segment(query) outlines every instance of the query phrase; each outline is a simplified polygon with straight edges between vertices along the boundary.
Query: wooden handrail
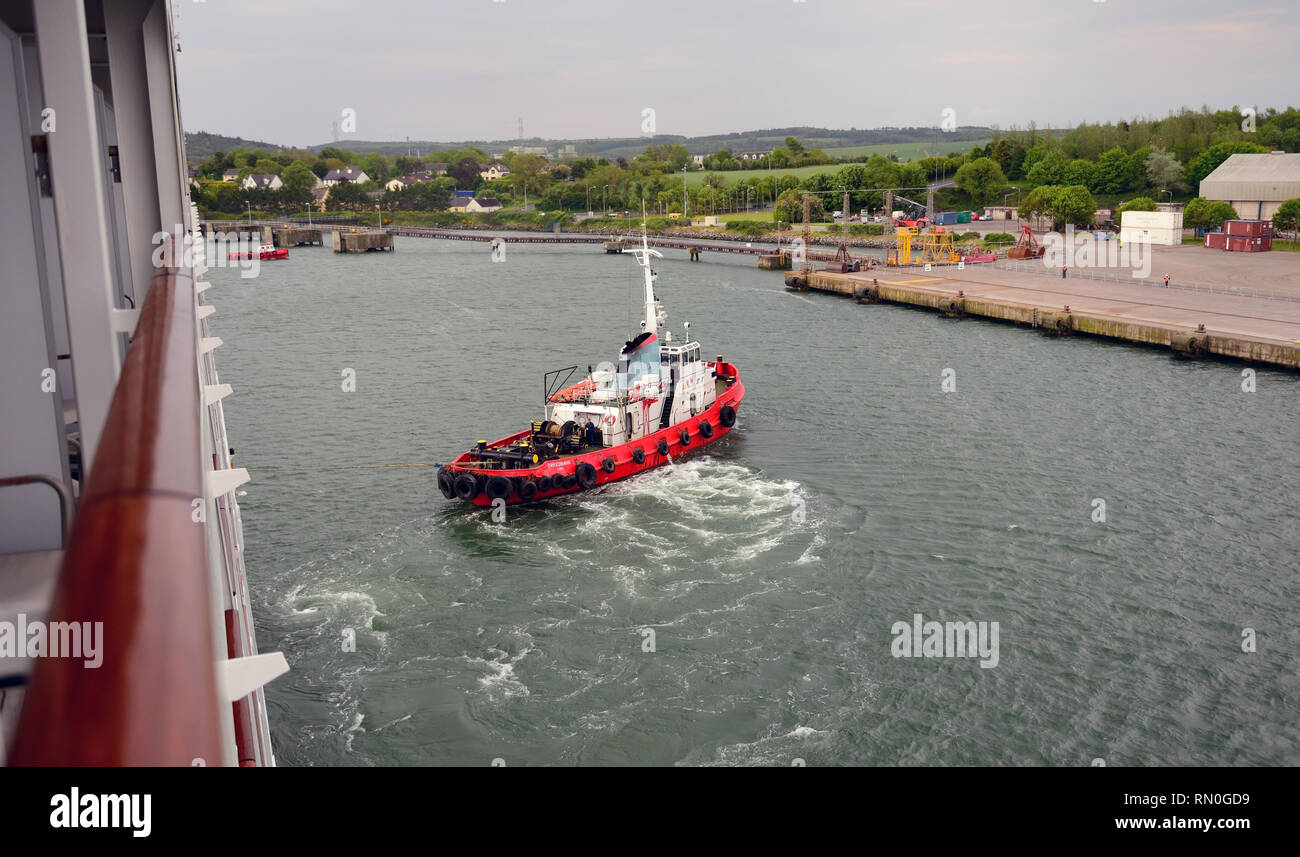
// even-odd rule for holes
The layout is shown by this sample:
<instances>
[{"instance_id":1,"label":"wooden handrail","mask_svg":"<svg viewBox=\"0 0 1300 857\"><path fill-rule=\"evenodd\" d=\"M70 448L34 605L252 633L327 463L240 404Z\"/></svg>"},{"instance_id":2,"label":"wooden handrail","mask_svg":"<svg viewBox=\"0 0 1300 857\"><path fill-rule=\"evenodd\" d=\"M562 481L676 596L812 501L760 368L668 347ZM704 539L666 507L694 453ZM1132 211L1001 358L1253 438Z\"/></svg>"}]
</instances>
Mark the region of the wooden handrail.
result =
<instances>
[{"instance_id":1,"label":"wooden handrail","mask_svg":"<svg viewBox=\"0 0 1300 857\"><path fill-rule=\"evenodd\" d=\"M51 622L102 622L102 665L92 669L80 658L37 658L9 760L14 765L221 765L220 716L231 708L218 702L210 591L202 525L191 521L192 501L202 497L200 407L193 283L189 269L168 269L155 276L141 311L78 511L49 615Z\"/></svg>"}]
</instances>

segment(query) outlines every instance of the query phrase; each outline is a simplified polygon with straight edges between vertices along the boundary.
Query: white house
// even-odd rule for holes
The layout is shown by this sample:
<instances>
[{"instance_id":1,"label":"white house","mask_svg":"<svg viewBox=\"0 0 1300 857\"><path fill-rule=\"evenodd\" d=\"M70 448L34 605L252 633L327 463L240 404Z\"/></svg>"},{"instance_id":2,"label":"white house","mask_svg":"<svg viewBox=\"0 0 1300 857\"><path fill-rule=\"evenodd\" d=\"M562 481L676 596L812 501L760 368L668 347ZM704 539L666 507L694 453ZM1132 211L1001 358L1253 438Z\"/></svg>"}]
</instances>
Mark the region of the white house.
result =
<instances>
[{"instance_id":1,"label":"white house","mask_svg":"<svg viewBox=\"0 0 1300 857\"><path fill-rule=\"evenodd\" d=\"M480 172L480 177L486 180L493 180L501 178L510 174L510 170L503 165L493 164L487 169Z\"/></svg>"},{"instance_id":2,"label":"white house","mask_svg":"<svg viewBox=\"0 0 1300 857\"><path fill-rule=\"evenodd\" d=\"M370 177L364 171L359 168L349 166L342 169L330 170L321 181L326 186L333 186L338 184L355 183L362 183L370 181Z\"/></svg>"},{"instance_id":3,"label":"white house","mask_svg":"<svg viewBox=\"0 0 1300 857\"><path fill-rule=\"evenodd\" d=\"M233 182L238 181L239 175L239 170L231 168L223 171L221 179L224 182Z\"/></svg>"},{"instance_id":4,"label":"white house","mask_svg":"<svg viewBox=\"0 0 1300 857\"><path fill-rule=\"evenodd\" d=\"M503 207L497 198L474 198L470 199L466 202L464 210L470 213L488 213L501 210Z\"/></svg>"},{"instance_id":5,"label":"white house","mask_svg":"<svg viewBox=\"0 0 1300 857\"><path fill-rule=\"evenodd\" d=\"M247 190L256 189L278 190L283 186L283 182L279 176L272 174L250 174L240 183L240 187Z\"/></svg>"},{"instance_id":6,"label":"white house","mask_svg":"<svg viewBox=\"0 0 1300 857\"><path fill-rule=\"evenodd\" d=\"M384 185L386 191L391 192L396 192L401 190L407 186L403 180L399 178L393 178Z\"/></svg>"}]
</instances>

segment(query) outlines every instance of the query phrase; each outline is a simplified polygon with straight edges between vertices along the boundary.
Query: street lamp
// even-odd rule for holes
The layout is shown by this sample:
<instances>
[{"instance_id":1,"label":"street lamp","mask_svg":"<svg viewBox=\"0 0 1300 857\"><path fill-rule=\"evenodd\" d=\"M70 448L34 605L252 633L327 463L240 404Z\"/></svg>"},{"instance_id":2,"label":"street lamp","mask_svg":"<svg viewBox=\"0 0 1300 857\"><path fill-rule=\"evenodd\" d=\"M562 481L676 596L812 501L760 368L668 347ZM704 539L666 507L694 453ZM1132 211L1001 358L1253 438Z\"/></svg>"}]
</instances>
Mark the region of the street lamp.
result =
<instances>
[{"instance_id":1,"label":"street lamp","mask_svg":"<svg viewBox=\"0 0 1300 857\"><path fill-rule=\"evenodd\" d=\"M247 208L248 212L248 217L250 228L252 224L251 211L251 203L247 200L245 200L245 204Z\"/></svg>"},{"instance_id":2,"label":"street lamp","mask_svg":"<svg viewBox=\"0 0 1300 857\"><path fill-rule=\"evenodd\" d=\"M609 185L604 185L602 191L602 199L603 215L608 216L607 192L610 187Z\"/></svg>"},{"instance_id":3,"label":"street lamp","mask_svg":"<svg viewBox=\"0 0 1300 857\"><path fill-rule=\"evenodd\" d=\"M1161 189L1161 193L1165 193L1169 195L1169 201L1172 205L1172 200L1173 192L1170 190Z\"/></svg>"},{"instance_id":4,"label":"street lamp","mask_svg":"<svg viewBox=\"0 0 1300 857\"><path fill-rule=\"evenodd\" d=\"M376 204L377 218L377 224L378 228L382 229L382 217L380 213L381 208L380 204Z\"/></svg>"}]
</instances>

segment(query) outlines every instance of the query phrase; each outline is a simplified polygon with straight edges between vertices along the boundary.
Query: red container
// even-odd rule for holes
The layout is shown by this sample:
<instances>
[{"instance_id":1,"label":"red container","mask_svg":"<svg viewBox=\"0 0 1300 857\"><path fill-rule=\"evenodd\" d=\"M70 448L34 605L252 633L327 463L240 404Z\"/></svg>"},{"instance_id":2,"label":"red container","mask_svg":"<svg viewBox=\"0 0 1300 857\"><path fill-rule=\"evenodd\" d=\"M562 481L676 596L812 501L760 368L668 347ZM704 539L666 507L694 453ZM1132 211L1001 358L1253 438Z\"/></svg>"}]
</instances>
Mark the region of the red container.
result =
<instances>
[{"instance_id":1,"label":"red container","mask_svg":"<svg viewBox=\"0 0 1300 857\"><path fill-rule=\"evenodd\" d=\"M1243 252L1247 251L1250 243L1250 237L1242 236L1229 235L1227 238L1227 244L1226 248L1228 251Z\"/></svg>"},{"instance_id":2,"label":"red container","mask_svg":"<svg viewBox=\"0 0 1300 857\"><path fill-rule=\"evenodd\" d=\"M1225 250L1227 246L1227 235L1220 232L1207 232L1204 236L1204 246L1212 249Z\"/></svg>"},{"instance_id":3,"label":"red container","mask_svg":"<svg viewBox=\"0 0 1300 857\"><path fill-rule=\"evenodd\" d=\"M1267 234L1271 234L1271 221L1255 220L1229 220L1224 222L1224 232L1229 235L1236 236L1262 237Z\"/></svg>"},{"instance_id":4,"label":"red container","mask_svg":"<svg viewBox=\"0 0 1300 857\"><path fill-rule=\"evenodd\" d=\"M1265 236L1260 239L1260 245L1258 249L1261 251L1272 251L1272 236Z\"/></svg>"}]
</instances>

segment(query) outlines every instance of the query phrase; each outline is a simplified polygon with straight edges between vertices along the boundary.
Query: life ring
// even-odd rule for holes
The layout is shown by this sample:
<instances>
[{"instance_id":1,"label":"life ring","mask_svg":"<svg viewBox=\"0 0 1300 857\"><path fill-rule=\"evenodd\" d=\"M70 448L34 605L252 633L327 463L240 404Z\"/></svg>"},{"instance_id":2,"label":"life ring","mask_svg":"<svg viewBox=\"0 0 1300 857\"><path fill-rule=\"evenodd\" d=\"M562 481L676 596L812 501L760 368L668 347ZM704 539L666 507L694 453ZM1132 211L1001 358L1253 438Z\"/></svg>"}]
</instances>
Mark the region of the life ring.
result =
<instances>
[{"instance_id":1,"label":"life ring","mask_svg":"<svg viewBox=\"0 0 1300 857\"><path fill-rule=\"evenodd\" d=\"M595 486L597 479L597 473L595 467L588 462L582 461L577 464L575 471L577 481L583 489L589 489Z\"/></svg>"},{"instance_id":2,"label":"life ring","mask_svg":"<svg viewBox=\"0 0 1300 857\"><path fill-rule=\"evenodd\" d=\"M521 499L526 502L534 500L538 492L538 487L535 482L526 480L519 485L517 491Z\"/></svg>"},{"instance_id":3,"label":"life ring","mask_svg":"<svg viewBox=\"0 0 1300 857\"><path fill-rule=\"evenodd\" d=\"M490 500L504 499L510 495L512 486L509 479L500 475L493 475L487 481L485 492Z\"/></svg>"},{"instance_id":4,"label":"life ring","mask_svg":"<svg viewBox=\"0 0 1300 857\"><path fill-rule=\"evenodd\" d=\"M640 398L641 394L641 385L638 381L634 386L632 390L632 400L636 400Z\"/></svg>"},{"instance_id":5,"label":"life ring","mask_svg":"<svg viewBox=\"0 0 1300 857\"><path fill-rule=\"evenodd\" d=\"M446 498L451 499L455 498L454 480L450 473L444 470L440 469L437 476L437 483L441 492Z\"/></svg>"},{"instance_id":6,"label":"life ring","mask_svg":"<svg viewBox=\"0 0 1300 857\"><path fill-rule=\"evenodd\" d=\"M701 420L699 423L699 432L701 436L707 439L713 435L714 431L713 426L706 420Z\"/></svg>"},{"instance_id":7,"label":"life ring","mask_svg":"<svg viewBox=\"0 0 1300 857\"><path fill-rule=\"evenodd\" d=\"M537 489L543 492L549 492L552 488L552 480L550 476L542 476L536 481Z\"/></svg>"},{"instance_id":8,"label":"life ring","mask_svg":"<svg viewBox=\"0 0 1300 857\"><path fill-rule=\"evenodd\" d=\"M611 413L605 417L604 421L605 425L612 426L615 422L615 418Z\"/></svg>"},{"instance_id":9,"label":"life ring","mask_svg":"<svg viewBox=\"0 0 1300 857\"><path fill-rule=\"evenodd\" d=\"M724 405L721 409L719 415L719 420L722 426L729 428L735 424L736 418L736 411L731 405Z\"/></svg>"},{"instance_id":10,"label":"life ring","mask_svg":"<svg viewBox=\"0 0 1300 857\"><path fill-rule=\"evenodd\" d=\"M608 456L602 460L601 466L604 471L609 474L615 473L616 463L612 456Z\"/></svg>"},{"instance_id":11,"label":"life ring","mask_svg":"<svg viewBox=\"0 0 1300 857\"><path fill-rule=\"evenodd\" d=\"M645 459L645 453L644 449L638 446L633 449L632 456L634 462L639 465L644 463Z\"/></svg>"},{"instance_id":12,"label":"life ring","mask_svg":"<svg viewBox=\"0 0 1300 857\"><path fill-rule=\"evenodd\" d=\"M455 478L454 485L454 489L456 496L465 501L471 500L478 492L476 479L471 475L467 473L462 473Z\"/></svg>"},{"instance_id":13,"label":"life ring","mask_svg":"<svg viewBox=\"0 0 1300 857\"><path fill-rule=\"evenodd\" d=\"M679 438L681 446L688 446L690 443L690 435L688 430L683 426L679 431Z\"/></svg>"},{"instance_id":14,"label":"life ring","mask_svg":"<svg viewBox=\"0 0 1300 857\"><path fill-rule=\"evenodd\" d=\"M669 452L669 445L667 441L661 438L658 442L657 449L661 456L668 456Z\"/></svg>"}]
</instances>

